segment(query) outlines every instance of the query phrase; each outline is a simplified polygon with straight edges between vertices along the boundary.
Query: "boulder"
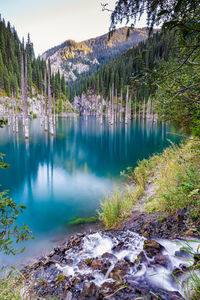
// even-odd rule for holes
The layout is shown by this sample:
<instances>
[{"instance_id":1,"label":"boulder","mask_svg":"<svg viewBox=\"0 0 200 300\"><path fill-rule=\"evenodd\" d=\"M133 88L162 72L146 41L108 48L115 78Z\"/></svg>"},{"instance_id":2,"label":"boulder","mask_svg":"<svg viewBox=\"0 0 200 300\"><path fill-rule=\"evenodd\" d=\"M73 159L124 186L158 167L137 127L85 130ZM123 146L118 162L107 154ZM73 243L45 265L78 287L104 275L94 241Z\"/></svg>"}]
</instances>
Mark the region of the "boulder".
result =
<instances>
[{"instance_id":1,"label":"boulder","mask_svg":"<svg viewBox=\"0 0 200 300\"><path fill-rule=\"evenodd\" d=\"M84 283L83 286L82 290L82 294L81 296L86 298L91 297L96 297L94 298L98 299L99 291L99 287L95 285L95 283L93 282L91 283Z\"/></svg>"},{"instance_id":2,"label":"boulder","mask_svg":"<svg viewBox=\"0 0 200 300\"><path fill-rule=\"evenodd\" d=\"M145 240L144 243L143 249L146 253L149 258L151 258L155 256L156 254L161 253L161 252L164 248L163 246L154 240Z\"/></svg>"}]
</instances>

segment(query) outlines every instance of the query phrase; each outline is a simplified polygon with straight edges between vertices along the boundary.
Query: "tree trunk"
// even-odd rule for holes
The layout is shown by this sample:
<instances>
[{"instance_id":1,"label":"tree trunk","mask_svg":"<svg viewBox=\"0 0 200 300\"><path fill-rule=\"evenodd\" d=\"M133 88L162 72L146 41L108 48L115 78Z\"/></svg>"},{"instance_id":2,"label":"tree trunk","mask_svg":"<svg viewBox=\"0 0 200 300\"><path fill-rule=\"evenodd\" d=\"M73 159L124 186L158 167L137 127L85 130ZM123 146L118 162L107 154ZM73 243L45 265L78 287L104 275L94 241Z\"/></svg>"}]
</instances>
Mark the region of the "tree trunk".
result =
<instances>
[{"instance_id":1,"label":"tree trunk","mask_svg":"<svg viewBox=\"0 0 200 300\"><path fill-rule=\"evenodd\" d=\"M15 117L16 129L16 133L20 132L19 131L18 122L17 106L17 102L16 95L16 91L15 94Z\"/></svg>"},{"instance_id":2,"label":"tree trunk","mask_svg":"<svg viewBox=\"0 0 200 300\"><path fill-rule=\"evenodd\" d=\"M111 125L113 125L114 121L114 84L112 87L111 103L112 106L111 111Z\"/></svg>"},{"instance_id":3,"label":"tree trunk","mask_svg":"<svg viewBox=\"0 0 200 300\"><path fill-rule=\"evenodd\" d=\"M29 139L29 128L28 111L28 98L27 91L28 87L27 68L27 53L28 52L24 51L24 128L25 138L28 139Z\"/></svg>"},{"instance_id":4,"label":"tree trunk","mask_svg":"<svg viewBox=\"0 0 200 300\"><path fill-rule=\"evenodd\" d=\"M129 93L129 89L127 85L127 90L126 101L126 105L125 118L125 124L129 123L128 122L128 105Z\"/></svg>"},{"instance_id":5,"label":"tree trunk","mask_svg":"<svg viewBox=\"0 0 200 300\"><path fill-rule=\"evenodd\" d=\"M54 121L53 122L55 127L56 121L55 108L55 92L53 95L53 99L54 111L53 119Z\"/></svg>"},{"instance_id":6,"label":"tree trunk","mask_svg":"<svg viewBox=\"0 0 200 300\"><path fill-rule=\"evenodd\" d=\"M48 125L47 110L47 96L46 91L47 81L46 66L45 64L44 77L44 86L45 102L45 121L44 119L45 123L45 127L44 130L47 131L48 131Z\"/></svg>"},{"instance_id":7,"label":"tree trunk","mask_svg":"<svg viewBox=\"0 0 200 300\"><path fill-rule=\"evenodd\" d=\"M50 128L49 130L51 135L54 135L53 121L52 118L52 107L51 92L51 83L50 79L51 79L50 73L51 75L50 59L48 61L48 92L49 108L49 124Z\"/></svg>"},{"instance_id":8,"label":"tree trunk","mask_svg":"<svg viewBox=\"0 0 200 300\"><path fill-rule=\"evenodd\" d=\"M121 90L120 103L120 123L122 123L122 88Z\"/></svg>"}]
</instances>

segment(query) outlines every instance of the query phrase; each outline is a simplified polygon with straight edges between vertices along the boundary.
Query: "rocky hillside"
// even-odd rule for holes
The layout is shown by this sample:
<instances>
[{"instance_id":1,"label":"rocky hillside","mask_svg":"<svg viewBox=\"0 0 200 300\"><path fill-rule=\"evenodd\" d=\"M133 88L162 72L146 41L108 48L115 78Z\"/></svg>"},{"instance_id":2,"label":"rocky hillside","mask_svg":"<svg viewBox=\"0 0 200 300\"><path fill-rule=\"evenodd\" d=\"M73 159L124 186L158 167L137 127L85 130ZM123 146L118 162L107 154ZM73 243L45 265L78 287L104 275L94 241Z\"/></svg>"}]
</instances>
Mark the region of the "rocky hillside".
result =
<instances>
[{"instance_id":1,"label":"rocky hillside","mask_svg":"<svg viewBox=\"0 0 200 300\"><path fill-rule=\"evenodd\" d=\"M147 38L147 32L146 28L138 29L140 28L130 29L130 34L127 40L127 31L128 27L124 27L117 30L109 40L108 38L108 34L103 35L99 37L90 39L82 42L76 42L72 40L68 40L60 45L50 49L45 52L42 56L43 59L46 60L50 57L52 69L55 73L59 70L61 74L64 74L66 81L73 81L77 79L79 75L85 72L90 73L96 70L99 65L110 60L130 48L136 45Z\"/></svg>"}]
</instances>

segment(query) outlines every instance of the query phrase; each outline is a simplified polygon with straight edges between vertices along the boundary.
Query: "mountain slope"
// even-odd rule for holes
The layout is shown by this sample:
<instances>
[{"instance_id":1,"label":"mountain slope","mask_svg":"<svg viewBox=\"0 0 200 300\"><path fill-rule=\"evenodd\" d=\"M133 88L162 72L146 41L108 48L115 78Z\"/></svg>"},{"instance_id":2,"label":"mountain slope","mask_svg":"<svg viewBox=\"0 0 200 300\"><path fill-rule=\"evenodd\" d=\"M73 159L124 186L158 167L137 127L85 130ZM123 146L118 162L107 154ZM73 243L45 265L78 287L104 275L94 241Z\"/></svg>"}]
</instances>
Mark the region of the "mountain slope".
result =
<instances>
[{"instance_id":1,"label":"mountain slope","mask_svg":"<svg viewBox=\"0 0 200 300\"><path fill-rule=\"evenodd\" d=\"M151 71L155 66L159 67L173 55L175 50L175 37L174 32L171 32L163 34L157 30L149 40L140 42L137 46L130 48L109 62L101 66L97 71L90 75L85 74L73 83L68 85L70 99L72 102L75 96L82 96L82 94L91 94L99 95L99 94L105 98L110 97L110 90L114 87L115 93L120 96L122 90L124 100L126 96L127 85L131 85L131 78L144 72L143 69ZM151 76L149 82L139 82L140 75L132 87L129 92L131 93L139 100L147 99L151 93L155 92L155 87L151 81Z\"/></svg>"},{"instance_id":2,"label":"mountain slope","mask_svg":"<svg viewBox=\"0 0 200 300\"><path fill-rule=\"evenodd\" d=\"M141 41L144 41L147 37L147 32L146 28L138 29L130 29L130 34L128 40L126 37L128 27L124 27L117 30L113 35L109 41L108 38L108 33L98 37L94 38L81 42L76 42L72 40L68 40L60 45L50 49L45 52L41 57L45 60L50 58L52 70L56 72L59 70L61 74L64 74L66 81L72 81L76 80L79 75L86 72L90 74L97 69L99 65L110 60L130 48L136 45Z\"/></svg>"}]
</instances>

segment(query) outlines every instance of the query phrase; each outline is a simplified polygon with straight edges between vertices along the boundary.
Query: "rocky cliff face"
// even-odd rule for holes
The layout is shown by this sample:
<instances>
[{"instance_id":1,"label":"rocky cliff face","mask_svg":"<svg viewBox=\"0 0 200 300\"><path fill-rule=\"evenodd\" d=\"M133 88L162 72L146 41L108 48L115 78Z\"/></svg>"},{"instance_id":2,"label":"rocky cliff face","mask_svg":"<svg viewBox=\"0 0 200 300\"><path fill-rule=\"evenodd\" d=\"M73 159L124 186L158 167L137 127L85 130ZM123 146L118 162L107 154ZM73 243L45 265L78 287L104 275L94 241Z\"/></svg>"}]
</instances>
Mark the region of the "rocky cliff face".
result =
<instances>
[{"instance_id":1,"label":"rocky cliff face","mask_svg":"<svg viewBox=\"0 0 200 300\"><path fill-rule=\"evenodd\" d=\"M141 29L131 29L130 32L129 38L126 37L128 27L124 27L117 30L109 40L108 38L108 34L103 35L99 37L90 39L82 42L76 42L72 40L68 40L60 45L50 49L45 52L42 56L43 59L46 60L50 58L52 70L53 72L57 72L59 70L61 74L64 74L66 81L73 81L77 79L80 74L87 72L91 72L97 69L99 65L106 62L120 54L130 48L136 45L147 38L147 31L145 28Z\"/></svg>"}]
</instances>

